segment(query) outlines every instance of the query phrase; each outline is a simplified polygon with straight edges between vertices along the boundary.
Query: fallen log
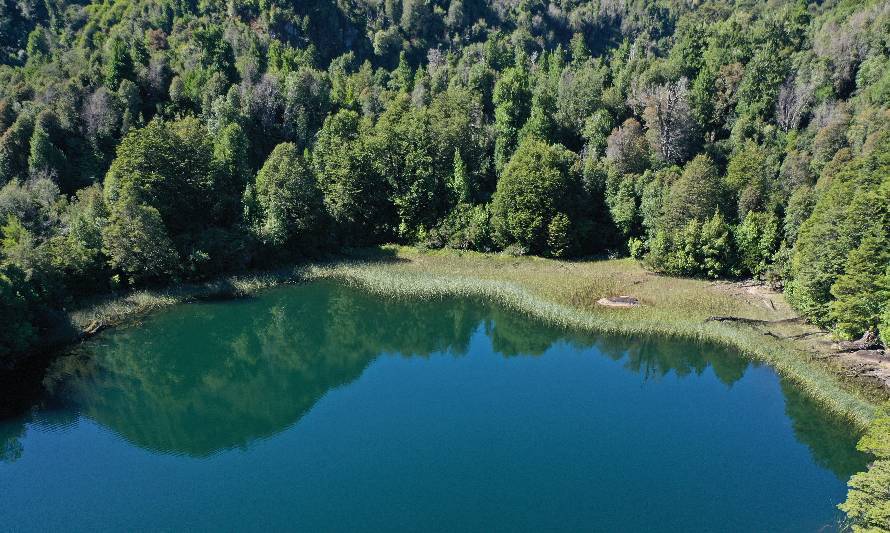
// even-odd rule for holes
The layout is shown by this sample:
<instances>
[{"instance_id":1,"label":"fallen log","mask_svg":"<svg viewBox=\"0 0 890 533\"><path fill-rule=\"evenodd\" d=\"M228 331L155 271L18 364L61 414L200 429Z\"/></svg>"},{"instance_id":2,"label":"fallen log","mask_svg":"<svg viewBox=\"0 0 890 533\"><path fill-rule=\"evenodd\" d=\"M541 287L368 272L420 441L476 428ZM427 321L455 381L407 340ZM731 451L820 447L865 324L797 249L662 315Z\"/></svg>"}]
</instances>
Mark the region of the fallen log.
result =
<instances>
[{"instance_id":1,"label":"fallen log","mask_svg":"<svg viewBox=\"0 0 890 533\"><path fill-rule=\"evenodd\" d=\"M737 322L747 324L765 324L769 323L769 321L739 317L727 316L711 316L704 321L709 322Z\"/></svg>"}]
</instances>

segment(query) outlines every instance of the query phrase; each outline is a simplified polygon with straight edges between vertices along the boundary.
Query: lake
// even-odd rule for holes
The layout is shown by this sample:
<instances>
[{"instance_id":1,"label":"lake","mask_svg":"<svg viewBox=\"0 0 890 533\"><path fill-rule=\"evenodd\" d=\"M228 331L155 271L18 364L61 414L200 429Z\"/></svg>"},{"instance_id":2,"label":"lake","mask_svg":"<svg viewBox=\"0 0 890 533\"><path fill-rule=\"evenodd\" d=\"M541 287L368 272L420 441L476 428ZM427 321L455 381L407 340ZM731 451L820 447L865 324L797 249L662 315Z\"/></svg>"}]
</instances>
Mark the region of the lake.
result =
<instances>
[{"instance_id":1,"label":"lake","mask_svg":"<svg viewBox=\"0 0 890 533\"><path fill-rule=\"evenodd\" d=\"M162 311L128 327L105 332L56 362L46 378L46 393L25 416L0 421L0 530L105 530L494 531L816 531L837 529L847 477L866 466L866 457L856 452L854 429L823 412L769 368L749 362L731 350L664 338L627 338L568 332L495 306L467 300L406 301L380 298L330 281L272 289L249 299L181 305Z\"/></svg>"}]
</instances>

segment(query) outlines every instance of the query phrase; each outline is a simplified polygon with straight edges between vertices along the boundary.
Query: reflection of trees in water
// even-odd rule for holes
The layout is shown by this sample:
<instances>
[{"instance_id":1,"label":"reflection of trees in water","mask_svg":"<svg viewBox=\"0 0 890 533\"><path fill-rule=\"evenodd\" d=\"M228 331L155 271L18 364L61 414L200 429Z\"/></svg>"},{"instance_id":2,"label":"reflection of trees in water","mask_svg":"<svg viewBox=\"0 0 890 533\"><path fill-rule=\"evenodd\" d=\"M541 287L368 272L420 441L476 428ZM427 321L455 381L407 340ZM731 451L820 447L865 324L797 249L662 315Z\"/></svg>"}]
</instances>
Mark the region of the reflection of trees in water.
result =
<instances>
[{"instance_id":1,"label":"reflection of trees in water","mask_svg":"<svg viewBox=\"0 0 890 533\"><path fill-rule=\"evenodd\" d=\"M157 451L205 456L221 449L247 445L252 440L273 435L300 419L327 391L355 380L375 357L386 352L425 355L439 351L465 352L474 328L484 317L483 307L473 302L433 302L407 303L375 298L347 288L326 284L273 293L262 299L185 307L159 315L147 326L119 330L103 337L86 364L75 365L75 373L63 363L56 374L63 385L60 394L85 415L109 427L134 444Z\"/></svg>"},{"instance_id":2,"label":"reflection of trees in water","mask_svg":"<svg viewBox=\"0 0 890 533\"><path fill-rule=\"evenodd\" d=\"M41 423L58 424L58 417L75 418L78 412L112 429L137 446L163 452L204 456L275 434L298 421L327 391L354 381L379 354L386 353L425 357L443 351L459 356L467 353L472 335L482 324L494 350L505 356L541 354L559 340L581 349L593 347L648 379L674 372L680 376L700 374L710 366L727 387L741 378L750 363L731 351L663 338L602 337L554 328L514 312L466 300L410 301L380 298L334 283L319 283L269 293L258 299L179 307L149 319L149 325L112 331L88 345L85 355L73 355L59 361L46 381L67 409L49 409L37 413ZM798 436L829 466L848 460L853 449L851 437L827 443L821 424L810 421L818 410L801 409L802 396L793 389L783 387ZM18 442L24 423L0 425L0 450L10 461L22 453ZM831 424L838 436L851 433L842 423Z\"/></svg>"},{"instance_id":3,"label":"reflection of trees in water","mask_svg":"<svg viewBox=\"0 0 890 533\"><path fill-rule=\"evenodd\" d=\"M627 358L625 365L628 369L647 378L663 377L672 372L681 377L689 375L701 375L708 367L712 368L717 378L729 387L742 378L750 363L747 359L739 356L737 352L718 346L685 342L665 337L628 337L617 336L600 339L596 346L605 354L616 360Z\"/></svg>"},{"instance_id":4,"label":"reflection of trees in water","mask_svg":"<svg viewBox=\"0 0 890 533\"><path fill-rule=\"evenodd\" d=\"M816 463L830 470L840 479L846 480L855 473L865 470L868 463L868 456L856 450L856 444L860 436L851 426L825 410L786 380L781 380L781 386L786 402L785 411L792 423L793 430L798 441L804 444L809 448Z\"/></svg>"},{"instance_id":5,"label":"reflection of trees in water","mask_svg":"<svg viewBox=\"0 0 890 533\"><path fill-rule=\"evenodd\" d=\"M0 462L13 462L21 457L23 452L23 448L20 439L24 436L25 428L25 423L0 423Z\"/></svg>"}]
</instances>

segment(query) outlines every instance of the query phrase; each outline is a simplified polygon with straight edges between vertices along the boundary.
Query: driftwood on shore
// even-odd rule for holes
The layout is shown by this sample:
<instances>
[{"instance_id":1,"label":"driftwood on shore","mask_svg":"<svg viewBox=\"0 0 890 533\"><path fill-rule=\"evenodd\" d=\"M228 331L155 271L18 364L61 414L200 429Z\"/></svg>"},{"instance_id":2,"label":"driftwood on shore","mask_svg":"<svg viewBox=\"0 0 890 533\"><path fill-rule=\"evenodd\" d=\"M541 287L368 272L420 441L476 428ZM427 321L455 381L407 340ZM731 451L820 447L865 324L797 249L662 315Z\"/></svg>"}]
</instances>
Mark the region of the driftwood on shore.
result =
<instances>
[{"instance_id":1,"label":"driftwood on shore","mask_svg":"<svg viewBox=\"0 0 890 533\"><path fill-rule=\"evenodd\" d=\"M608 307L616 307L623 308L636 307L640 305L640 302L638 298L631 296L612 296L610 297L606 297L600 298L597 302L597 304Z\"/></svg>"},{"instance_id":2,"label":"driftwood on shore","mask_svg":"<svg viewBox=\"0 0 890 533\"><path fill-rule=\"evenodd\" d=\"M836 343L836 349L840 352L849 352L868 351L879 350L883 347L877 335L873 330L869 330L860 339L853 341L843 341Z\"/></svg>"}]
</instances>

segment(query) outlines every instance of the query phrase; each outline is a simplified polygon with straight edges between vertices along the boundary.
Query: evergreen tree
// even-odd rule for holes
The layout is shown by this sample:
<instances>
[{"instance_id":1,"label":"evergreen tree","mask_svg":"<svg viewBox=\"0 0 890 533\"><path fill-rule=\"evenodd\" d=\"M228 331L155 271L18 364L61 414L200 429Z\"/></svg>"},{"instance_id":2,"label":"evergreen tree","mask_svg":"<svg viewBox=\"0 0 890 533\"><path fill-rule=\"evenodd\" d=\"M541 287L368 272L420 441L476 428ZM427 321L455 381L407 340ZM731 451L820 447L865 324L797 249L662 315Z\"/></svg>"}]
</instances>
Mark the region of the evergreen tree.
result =
<instances>
[{"instance_id":1,"label":"evergreen tree","mask_svg":"<svg viewBox=\"0 0 890 533\"><path fill-rule=\"evenodd\" d=\"M52 177L58 180L62 177L65 170L65 156L52 142L48 133L39 123L34 129L30 142L30 147L28 159L28 164L29 174L32 176Z\"/></svg>"},{"instance_id":2,"label":"evergreen tree","mask_svg":"<svg viewBox=\"0 0 890 533\"><path fill-rule=\"evenodd\" d=\"M529 86L528 74L523 65L506 69L496 83L493 95L496 137L495 152L495 165L498 170L502 170L507 163L514 150L519 139L519 131L525 123L531 111L531 103L532 95Z\"/></svg>"},{"instance_id":3,"label":"evergreen tree","mask_svg":"<svg viewBox=\"0 0 890 533\"><path fill-rule=\"evenodd\" d=\"M848 254L843 274L839 276L831 287L831 295L836 299L830 303L831 320L835 323L835 330L844 337L849 338L857 337L870 330L877 332L884 312L890 305L890 278L887 273L890 262L890 238L887 231L876 230L864 237L859 246Z\"/></svg>"}]
</instances>

